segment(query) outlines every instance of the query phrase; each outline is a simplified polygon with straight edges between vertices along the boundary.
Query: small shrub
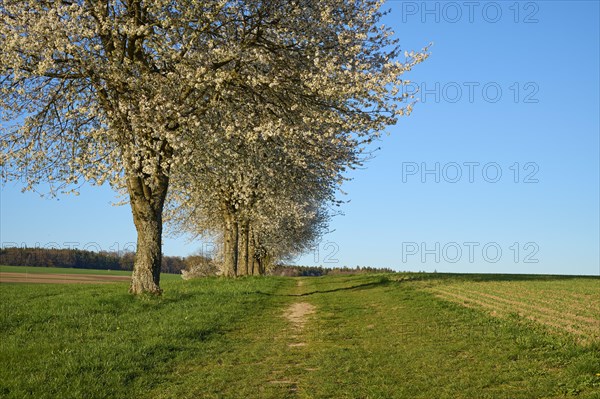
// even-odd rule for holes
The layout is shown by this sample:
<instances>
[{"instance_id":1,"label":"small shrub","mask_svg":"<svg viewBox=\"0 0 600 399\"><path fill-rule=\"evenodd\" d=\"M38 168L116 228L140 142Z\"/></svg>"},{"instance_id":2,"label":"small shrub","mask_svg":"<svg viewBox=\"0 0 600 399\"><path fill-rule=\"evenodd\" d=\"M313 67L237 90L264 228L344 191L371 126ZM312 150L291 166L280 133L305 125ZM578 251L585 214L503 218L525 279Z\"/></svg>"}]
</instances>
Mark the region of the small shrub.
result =
<instances>
[{"instance_id":1,"label":"small shrub","mask_svg":"<svg viewBox=\"0 0 600 399\"><path fill-rule=\"evenodd\" d=\"M218 275L219 271L220 270L218 266L212 259L202 258L197 261L190 264L186 270L182 270L182 277L185 281L190 279L206 277Z\"/></svg>"}]
</instances>

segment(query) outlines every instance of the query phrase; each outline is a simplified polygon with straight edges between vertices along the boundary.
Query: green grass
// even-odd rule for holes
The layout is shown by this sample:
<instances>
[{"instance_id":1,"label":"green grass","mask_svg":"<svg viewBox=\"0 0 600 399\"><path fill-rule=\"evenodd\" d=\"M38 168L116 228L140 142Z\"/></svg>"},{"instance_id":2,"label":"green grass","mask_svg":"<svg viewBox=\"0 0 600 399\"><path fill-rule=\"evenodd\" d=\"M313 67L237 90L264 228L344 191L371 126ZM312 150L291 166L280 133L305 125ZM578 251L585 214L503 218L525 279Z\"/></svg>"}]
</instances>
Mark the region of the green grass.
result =
<instances>
[{"instance_id":1,"label":"green grass","mask_svg":"<svg viewBox=\"0 0 600 399\"><path fill-rule=\"evenodd\" d=\"M0 397L13 398L425 398L600 398L600 342L582 343L515 314L494 318L486 310L466 307L440 297L430 289L433 285L480 284L473 276L418 276L421 280L406 280L413 275L358 275L295 279L270 277L230 280L214 278L193 281L173 280L164 282L165 293L161 298L128 296L124 283L101 285L0 284ZM295 302L308 302L317 308L300 331L281 315Z\"/></svg>"},{"instance_id":2,"label":"green grass","mask_svg":"<svg viewBox=\"0 0 600 399\"><path fill-rule=\"evenodd\" d=\"M194 282L177 281L164 283L165 294L160 298L147 297L135 298L128 295L123 284L95 286L16 284L0 285L2 343L0 353L0 397L71 398L112 398L139 397L168 381L173 381L173 373L180 364L191 361L213 362L221 351L229 351L231 335L243 319L256 317L274 305L268 294L291 282L280 279L248 279L244 281L231 281L219 279L208 279Z\"/></svg>"},{"instance_id":3,"label":"green grass","mask_svg":"<svg viewBox=\"0 0 600 399\"><path fill-rule=\"evenodd\" d=\"M311 387L320 387L317 397L358 398L533 398L558 397L577 393L582 397L599 397L600 389L600 360L599 345L580 346L571 338L552 334L543 328L519 318L507 320L490 317L485 313L442 300L422 289L420 283L382 280L379 285L321 294L311 295L309 301L318 307L320 315L308 328L306 332L311 347L304 365L317 370L303 377L301 386L306 393L305 397L311 397ZM306 281L303 288L308 291L314 286L320 291L328 290L326 284ZM331 287L338 286L332 281Z\"/></svg>"}]
</instances>

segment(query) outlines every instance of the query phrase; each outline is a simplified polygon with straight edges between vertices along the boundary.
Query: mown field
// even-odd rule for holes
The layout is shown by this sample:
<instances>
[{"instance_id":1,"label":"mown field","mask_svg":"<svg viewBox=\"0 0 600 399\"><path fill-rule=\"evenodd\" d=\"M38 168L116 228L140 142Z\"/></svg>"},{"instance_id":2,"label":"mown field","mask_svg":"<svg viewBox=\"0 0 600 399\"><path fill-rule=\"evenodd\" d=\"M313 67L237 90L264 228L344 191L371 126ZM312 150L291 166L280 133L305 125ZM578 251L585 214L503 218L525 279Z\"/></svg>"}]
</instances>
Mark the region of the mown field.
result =
<instances>
[{"instance_id":1,"label":"mown field","mask_svg":"<svg viewBox=\"0 0 600 399\"><path fill-rule=\"evenodd\" d=\"M147 297L135 298L127 294L127 282L99 285L33 284L0 283L0 398L453 398L600 398L600 344L595 327L600 320L600 279L529 276L490 276L395 274L385 275L330 276L314 278L251 277L232 280L214 278L192 281L170 278L164 280L165 294L160 298Z\"/></svg>"},{"instance_id":2,"label":"mown field","mask_svg":"<svg viewBox=\"0 0 600 399\"><path fill-rule=\"evenodd\" d=\"M47 267L17 266L12 266L0 265L0 273L23 273L35 275L36 274L80 274L84 275L89 274L95 275L118 276L131 276L131 271L115 270L105 270L85 269L69 268ZM161 280L180 280L180 274L171 274L163 273L161 276Z\"/></svg>"},{"instance_id":3,"label":"mown field","mask_svg":"<svg viewBox=\"0 0 600 399\"><path fill-rule=\"evenodd\" d=\"M123 282L128 281L131 275L130 271L99 270L70 268L40 267L12 266L3 266L0 266L0 283L34 283L57 284L93 284ZM161 280L179 280L182 276L178 274L165 274L161 274Z\"/></svg>"},{"instance_id":4,"label":"mown field","mask_svg":"<svg viewBox=\"0 0 600 399\"><path fill-rule=\"evenodd\" d=\"M441 298L461 304L465 306L486 310L492 315L500 317L510 317L519 316L540 323L559 333L570 333L583 343L600 342L600 283L599 279L581 278L574 278L522 279L516 276L503 281L492 280L473 281L468 280L437 284L431 284L430 290Z\"/></svg>"}]
</instances>

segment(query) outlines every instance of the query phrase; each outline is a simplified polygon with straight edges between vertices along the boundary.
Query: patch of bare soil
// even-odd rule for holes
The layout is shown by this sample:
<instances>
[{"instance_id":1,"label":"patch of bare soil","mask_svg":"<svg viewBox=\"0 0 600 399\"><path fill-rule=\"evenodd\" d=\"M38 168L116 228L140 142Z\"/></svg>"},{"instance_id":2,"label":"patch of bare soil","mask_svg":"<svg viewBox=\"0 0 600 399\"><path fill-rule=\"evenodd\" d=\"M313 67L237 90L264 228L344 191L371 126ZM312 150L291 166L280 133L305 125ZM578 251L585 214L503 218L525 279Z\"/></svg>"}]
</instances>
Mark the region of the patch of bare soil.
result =
<instances>
[{"instance_id":1,"label":"patch of bare soil","mask_svg":"<svg viewBox=\"0 0 600 399\"><path fill-rule=\"evenodd\" d=\"M287 335L288 338L295 342L288 342L288 347L292 350L298 350L308 345L303 341L301 332L307 320L309 315L314 314L316 310L315 306L307 302L297 302L292 304L285 310L283 315L291 324L294 331L291 335ZM277 378L269 381L272 384L283 384L288 385L290 393L297 392L298 382L293 380L283 378L283 379ZM303 281L298 281L297 286L301 286Z\"/></svg>"},{"instance_id":2,"label":"patch of bare soil","mask_svg":"<svg viewBox=\"0 0 600 399\"><path fill-rule=\"evenodd\" d=\"M283 315L298 329L302 329L307 320L307 316L311 314L315 313L315 306L309 303L305 302L298 302L291 305L286 311Z\"/></svg>"},{"instance_id":3,"label":"patch of bare soil","mask_svg":"<svg viewBox=\"0 0 600 399\"><path fill-rule=\"evenodd\" d=\"M32 283L67 284L86 284L108 283L122 281L129 281L131 277L127 276L90 275L74 274L47 274L35 273L31 274L27 273L20 273L2 272L0 275L0 283Z\"/></svg>"}]
</instances>

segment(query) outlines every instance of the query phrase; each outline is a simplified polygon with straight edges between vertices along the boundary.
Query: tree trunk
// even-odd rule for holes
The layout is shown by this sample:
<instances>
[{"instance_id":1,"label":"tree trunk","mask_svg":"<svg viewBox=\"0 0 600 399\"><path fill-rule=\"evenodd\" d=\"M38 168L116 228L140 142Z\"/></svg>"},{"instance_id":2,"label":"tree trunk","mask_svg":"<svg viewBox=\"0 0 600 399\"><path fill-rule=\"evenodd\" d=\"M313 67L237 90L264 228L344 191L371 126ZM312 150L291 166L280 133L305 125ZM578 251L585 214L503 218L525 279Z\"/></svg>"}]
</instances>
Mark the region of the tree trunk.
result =
<instances>
[{"instance_id":1,"label":"tree trunk","mask_svg":"<svg viewBox=\"0 0 600 399\"><path fill-rule=\"evenodd\" d=\"M249 274L254 275L259 275L258 265L256 261L255 254L255 245L251 227L249 225L248 230L248 264Z\"/></svg>"},{"instance_id":2,"label":"tree trunk","mask_svg":"<svg viewBox=\"0 0 600 399\"><path fill-rule=\"evenodd\" d=\"M256 237L253 237L253 241L254 245L253 247L254 257L254 275L265 275L265 258L267 254L265 248L261 245L260 240L256 239Z\"/></svg>"},{"instance_id":3,"label":"tree trunk","mask_svg":"<svg viewBox=\"0 0 600 399\"><path fill-rule=\"evenodd\" d=\"M261 275L264 275L273 268L273 259L272 255L267 252L263 258L261 264Z\"/></svg>"},{"instance_id":4,"label":"tree trunk","mask_svg":"<svg viewBox=\"0 0 600 399\"><path fill-rule=\"evenodd\" d=\"M238 254L238 260L237 275L240 276L249 274L248 263L248 227L247 223L242 223L239 229Z\"/></svg>"},{"instance_id":5,"label":"tree trunk","mask_svg":"<svg viewBox=\"0 0 600 399\"><path fill-rule=\"evenodd\" d=\"M160 274L162 259L162 213L168 187L168 177L162 174L155 177L153 187L149 186L147 182L135 172L130 172L127 181L133 218L137 233L137 247L131 283L129 291L133 294L149 293L158 295L162 292L160 288Z\"/></svg>"},{"instance_id":6,"label":"tree trunk","mask_svg":"<svg viewBox=\"0 0 600 399\"><path fill-rule=\"evenodd\" d=\"M263 275L265 274L264 261L264 257L260 257L257 262L258 273L259 275Z\"/></svg>"},{"instance_id":7,"label":"tree trunk","mask_svg":"<svg viewBox=\"0 0 600 399\"><path fill-rule=\"evenodd\" d=\"M223 275L227 277L235 277L237 274L238 252L238 231L237 224L234 219L233 215L229 214L225 215L224 237L223 260Z\"/></svg>"}]
</instances>

